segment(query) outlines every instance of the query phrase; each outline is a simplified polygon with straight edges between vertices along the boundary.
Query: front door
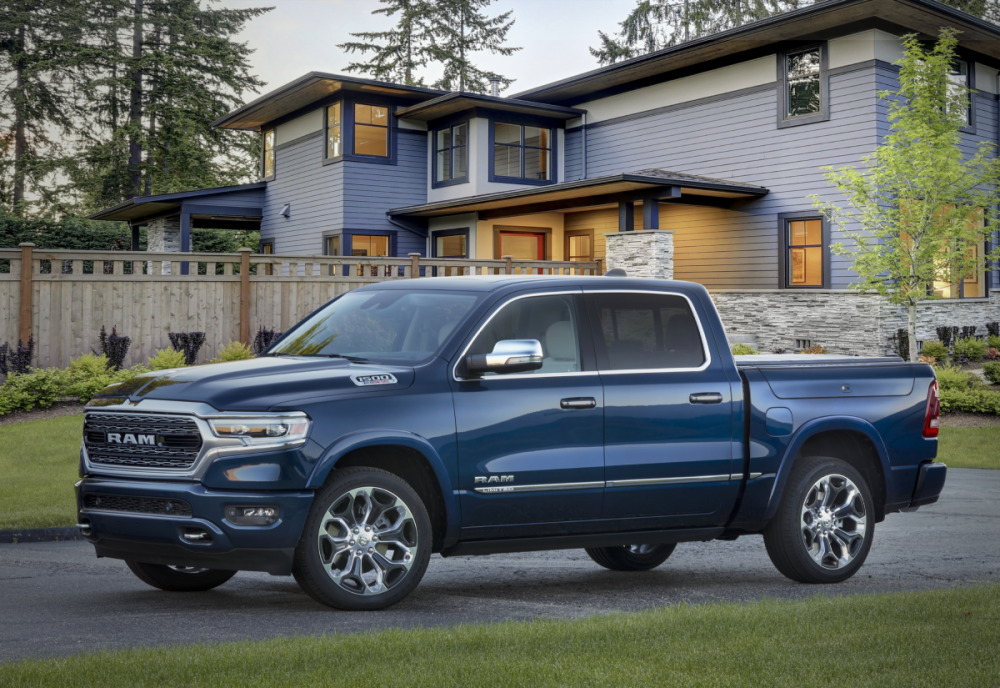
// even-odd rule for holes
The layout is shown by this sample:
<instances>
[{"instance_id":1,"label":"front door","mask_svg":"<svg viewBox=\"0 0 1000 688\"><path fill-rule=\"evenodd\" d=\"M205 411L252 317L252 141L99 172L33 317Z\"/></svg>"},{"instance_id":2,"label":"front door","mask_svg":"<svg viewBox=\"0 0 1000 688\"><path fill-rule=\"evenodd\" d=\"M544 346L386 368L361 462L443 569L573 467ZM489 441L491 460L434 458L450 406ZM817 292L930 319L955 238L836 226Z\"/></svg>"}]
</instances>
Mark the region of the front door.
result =
<instances>
[{"instance_id":1,"label":"front door","mask_svg":"<svg viewBox=\"0 0 1000 688\"><path fill-rule=\"evenodd\" d=\"M545 233L499 231L499 254L496 258L501 258L505 256L512 256L513 260L526 261L540 261L545 259ZM540 267L537 274L542 274Z\"/></svg>"},{"instance_id":2,"label":"front door","mask_svg":"<svg viewBox=\"0 0 1000 688\"><path fill-rule=\"evenodd\" d=\"M525 529L524 524L553 524L600 518L604 480L602 388L590 355L581 347L580 327L582 315L579 291L544 294L512 299L497 308L462 355L491 352L498 341L512 339L532 339L540 341L544 355L542 368L534 372L508 375L489 374L470 379L461 358L454 367L454 400L457 428L463 539L487 538L545 533L536 528Z\"/></svg>"},{"instance_id":3,"label":"front door","mask_svg":"<svg viewBox=\"0 0 1000 688\"><path fill-rule=\"evenodd\" d=\"M740 482L729 479L733 461L732 395L729 382L715 349L708 344L692 301L680 293L629 291L605 292L594 290L586 295L605 400L605 461L606 485L603 518L669 517L664 525L698 525L713 523L729 514Z\"/></svg>"}]
</instances>

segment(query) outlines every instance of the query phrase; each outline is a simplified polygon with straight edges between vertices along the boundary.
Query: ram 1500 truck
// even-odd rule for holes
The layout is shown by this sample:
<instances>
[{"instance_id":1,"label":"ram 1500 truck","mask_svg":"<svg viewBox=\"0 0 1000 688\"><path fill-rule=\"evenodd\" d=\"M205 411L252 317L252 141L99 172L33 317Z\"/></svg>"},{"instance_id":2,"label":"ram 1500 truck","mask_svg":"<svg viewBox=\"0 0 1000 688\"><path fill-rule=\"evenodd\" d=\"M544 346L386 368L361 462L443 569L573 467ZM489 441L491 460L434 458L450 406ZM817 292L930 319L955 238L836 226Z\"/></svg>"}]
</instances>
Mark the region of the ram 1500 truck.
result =
<instances>
[{"instance_id":1,"label":"ram 1500 truck","mask_svg":"<svg viewBox=\"0 0 1000 688\"><path fill-rule=\"evenodd\" d=\"M938 387L931 366L884 358L791 355L732 357L722 323L705 288L692 283L620 277L465 277L390 281L347 292L312 313L254 360L159 371L108 387L86 408L78 496L79 529L101 557L120 558L144 582L165 590L205 590L220 585L241 569L293 576L311 597L330 607L353 610L380 609L401 600L420 582L433 552L449 557L582 547L598 565L617 571L642 571L661 565L680 543L760 534L777 570L802 583L836 583L856 574L870 551L875 528L889 512L910 511L939 499L947 467L937 462Z\"/></svg>"}]
</instances>

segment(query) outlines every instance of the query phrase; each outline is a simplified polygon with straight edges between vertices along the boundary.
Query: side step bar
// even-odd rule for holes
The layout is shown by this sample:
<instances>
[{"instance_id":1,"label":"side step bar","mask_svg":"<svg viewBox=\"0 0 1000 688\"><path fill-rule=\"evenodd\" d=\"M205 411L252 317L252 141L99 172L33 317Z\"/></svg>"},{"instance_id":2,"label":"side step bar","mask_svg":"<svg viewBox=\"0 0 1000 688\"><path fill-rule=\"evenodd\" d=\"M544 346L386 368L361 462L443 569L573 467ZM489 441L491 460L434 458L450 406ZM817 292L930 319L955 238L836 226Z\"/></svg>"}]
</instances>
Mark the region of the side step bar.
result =
<instances>
[{"instance_id":1,"label":"side step bar","mask_svg":"<svg viewBox=\"0 0 1000 688\"><path fill-rule=\"evenodd\" d=\"M554 536L549 537L462 541L440 553L442 557L479 555L597 547L624 546L634 544L658 544L714 540L725 531L723 527L679 529Z\"/></svg>"}]
</instances>

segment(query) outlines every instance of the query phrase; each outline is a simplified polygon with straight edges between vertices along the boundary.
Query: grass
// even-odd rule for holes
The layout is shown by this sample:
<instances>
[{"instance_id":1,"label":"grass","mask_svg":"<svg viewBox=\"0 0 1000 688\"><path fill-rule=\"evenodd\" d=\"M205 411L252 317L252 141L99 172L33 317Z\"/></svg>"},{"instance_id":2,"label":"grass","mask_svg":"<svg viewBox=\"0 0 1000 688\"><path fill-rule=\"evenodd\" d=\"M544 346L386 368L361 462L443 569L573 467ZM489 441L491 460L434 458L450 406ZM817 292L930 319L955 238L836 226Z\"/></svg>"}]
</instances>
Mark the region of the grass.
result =
<instances>
[{"instance_id":1,"label":"grass","mask_svg":"<svg viewBox=\"0 0 1000 688\"><path fill-rule=\"evenodd\" d=\"M982 428L942 428L939 435L938 460L945 463L950 468L975 468L1000 469L1000 425Z\"/></svg>"},{"instance_id":2,"label":"grass","mask_svg":"<svg viewBox=\"0 0 1000 688\"><path fill-rule=\"evenodd\" d=\"M390 630L355 635L283 638L274 640L111 651L51 660L32 660L0 665L0 685L9 686L251 686L293 688L300 686L627 686L650 685L703 686L995 686L1000 675L1000 586L982 586L919 592L843 597L818 596L805 600L695 606L682 605L631 614L622 613L574 620L515 622L436 629Z\"/></svg>"},{"instance_id":3,"label":"grass","mask_svg":"<svg viewBox=\"0 0 1000 688\"><path fill-rule=\"evenodd\" d=\"M0 427L0 529L10 529L70 526L76 523L76 507L73 484L77 482L83 415L24 422Z\"/></svg>"}]
</instances>

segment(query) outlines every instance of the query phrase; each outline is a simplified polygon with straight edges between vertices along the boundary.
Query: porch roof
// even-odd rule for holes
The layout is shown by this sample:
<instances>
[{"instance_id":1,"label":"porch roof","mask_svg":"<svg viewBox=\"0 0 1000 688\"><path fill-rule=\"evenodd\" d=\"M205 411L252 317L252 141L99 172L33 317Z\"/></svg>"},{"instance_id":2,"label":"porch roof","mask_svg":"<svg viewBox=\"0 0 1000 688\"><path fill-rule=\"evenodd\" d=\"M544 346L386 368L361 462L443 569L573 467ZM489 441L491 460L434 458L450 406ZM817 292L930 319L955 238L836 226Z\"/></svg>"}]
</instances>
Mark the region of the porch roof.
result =
<instances>
[{"instance_id":1,"label":"porch roof","mask_svg":"<svg viewBox=\"0 0 1000 688\"><path fill-rule=\"evenodd\" d=\"M248 184L229 186L133 198L117 205L91 214L88 219L99 220L126 221L133 225L145 224L148 220L157 217L188 212L192 217L192 226L203 226L226 229L259 228L265 181Z\"/></svg>"},{"instance_id":2,"label":"porch roof","mask_svg":"<svg viewBox=\"0 0 1000 688\"><path fill-rule=\"evenodd\" d=\"M713 204L741 199L751 199L766 195L770 191L764 187L714 178L656 169L648 169L639 171L490 194L393 209L387 213L395 217L425 218L478 211L481 219L564 210L654 199Z\"/></svg>"}]
</instances>

